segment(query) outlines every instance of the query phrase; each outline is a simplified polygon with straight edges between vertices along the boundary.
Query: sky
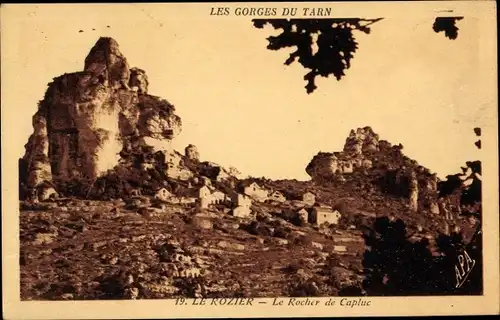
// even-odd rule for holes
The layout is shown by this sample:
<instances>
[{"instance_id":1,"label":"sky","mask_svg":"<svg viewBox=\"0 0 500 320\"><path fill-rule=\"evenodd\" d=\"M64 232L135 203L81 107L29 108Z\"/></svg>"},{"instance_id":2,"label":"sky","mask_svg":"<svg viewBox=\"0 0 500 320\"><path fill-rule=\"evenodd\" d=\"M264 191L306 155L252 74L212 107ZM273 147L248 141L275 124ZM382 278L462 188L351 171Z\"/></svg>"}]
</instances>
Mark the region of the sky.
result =
<instances>
[{"instance_id":1,"label":"sky","mask_svg":"<svg viewBox=\"0 0 500 320\"><path fill-rule=\"evenodd\" d=\"M468 17L458 22L459 34L456 40L450 40L432 30L434 17L430 15L389 15L373 26L370 34L355 32L359 47L345 76L340 82L333 78L317 78L318 89L310 95L305 92L303 76L308 71L297 63L287 66L283 64L291 50L270 51L266 49L268 36L276 34L272 28L254 29L250 17L210 17L207 10L174 10L172 6L141 6L130 4L109 9L106 5L58 7L28 5L21 7L12 6L2 11L2 136L9 129L9 148L20 158L24 153L24 145L32 132L31 119L50 81L59 75L83 70L85 56L100 36L111 36L117 41L130 66L145 69L149 79L149 93L166 99L176 106L176 112L183 120L182 132L174 141L175 148L181 152L189 143L197 146L202 160L236 167L244 174L258 177L308 179L305 168L314 155L320 152L340 151L350 130L358 127L371 126L381 139L404 146L403 152L442 177L459 172L465 161L480 159L480 153L473 144L476 139L472 129L477 126L496 133L496 88L496 79L492 73L496 55L485 48L484 43L495 35L495 30L486 30L476 17ZM366 18L379 18L384 14L380 10Z\"/></svg>"}]
</instances>

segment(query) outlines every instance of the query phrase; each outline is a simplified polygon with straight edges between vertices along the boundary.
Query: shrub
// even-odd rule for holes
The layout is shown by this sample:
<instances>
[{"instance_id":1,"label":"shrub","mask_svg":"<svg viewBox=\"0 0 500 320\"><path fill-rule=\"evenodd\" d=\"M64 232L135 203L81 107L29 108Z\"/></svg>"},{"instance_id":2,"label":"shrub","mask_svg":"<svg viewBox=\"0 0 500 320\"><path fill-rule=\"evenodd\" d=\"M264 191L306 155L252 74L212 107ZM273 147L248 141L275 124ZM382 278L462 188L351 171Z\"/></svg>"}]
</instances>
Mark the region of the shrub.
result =
<instances>
[{"instance_id":1,"label":"shrub","mask_svg":"<svg viewBox=\"0 0 500 320\"><path fill-rule=\"evenodd\" d=\"M344 200L342 200L337 202L332 206L333 210L336 210L343 214L347 212L348 212L348 206L346 201Z\"/></svg>"}]
</instances>

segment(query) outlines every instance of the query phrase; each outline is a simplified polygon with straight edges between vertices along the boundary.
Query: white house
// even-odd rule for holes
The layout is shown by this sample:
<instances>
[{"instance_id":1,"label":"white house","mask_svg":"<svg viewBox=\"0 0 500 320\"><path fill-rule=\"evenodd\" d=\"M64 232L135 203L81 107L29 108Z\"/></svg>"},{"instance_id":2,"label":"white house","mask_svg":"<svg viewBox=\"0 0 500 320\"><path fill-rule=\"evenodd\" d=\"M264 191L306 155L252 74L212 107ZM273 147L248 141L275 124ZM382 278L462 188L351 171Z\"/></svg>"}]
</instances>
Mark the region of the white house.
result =
<instances>
[{"instance_id":1,"label":"white house","mask_svg":"<svg viewBox=\"0 0 500 320\"><path fill-rule=\"evenodd\" d=\"M211 196L212 192L210 188L208 186L204 185L198 191L198 197L199 199L208 198Z\"/></svg>"},{"instance_id":2,"label":"white house","mask_svg":"<svg viewBox=\"0 0 500 320\"><path fill-rule=\"evenodd\" d=\"M253 182L243 188L243 193L249 196L257 201L262 202L266 201L268 198L268 191L267 191L259 186L256 182Z\"/></svg>"},{"instance_id":3,"label":"white house","mask_svg":"<svg viewBox=\"0 0 500 320\"><path fill-rule=\"evenodd\" d=\"M236 217L246 217L250 216L251 212L251 211L250 207L238 206L232 210L232 215Z\"/></svg>"},{"instance_id":4,"label":"white house","mask_svg":"<svg viewBox=\"0 0 500 320\"><path fill-rule=\"evenodd\" d=\"M226 194L222 192L210 187L205 185L201 187L198 191L198 196L200 207L200 208L205 209L211 204L219 204L224 202L227 198Z\"/></svg>"},{"instance_id":5,"label":"white house","mask_svg":"<svg viewBox=\"0 0 500 320\"><path fill-rule=\"evenodd\" d=\"M268 196L268 200L270 200L282 203L287 201L284 195L278 191L274 191Z\"/></svg>"},{"instance_id":6,"label":"white house","mask_svg":"<svg viewBox=\"0 0 500 320\"><path fill-rule=\"evenodd\" d=\"M235 207L251 207L252 203L252 199L248 196L243 194L238 193L234 193L233 192L231 201L232 201Z\"/></svg>"},{"instance_id":7,"label":"white house","mask_svg":"<svg viewBox=\"0 0 500 320\"><path fill-rule=\"evenodd\" d=\"M333 210L329 207L327 207L317 206L313 208L311 215L311 221L316 224L320 225L326 222L326 223L333 224L338 224L339 220L341 216L340 212L336 210Z\"/></svg>"}]
</instances>

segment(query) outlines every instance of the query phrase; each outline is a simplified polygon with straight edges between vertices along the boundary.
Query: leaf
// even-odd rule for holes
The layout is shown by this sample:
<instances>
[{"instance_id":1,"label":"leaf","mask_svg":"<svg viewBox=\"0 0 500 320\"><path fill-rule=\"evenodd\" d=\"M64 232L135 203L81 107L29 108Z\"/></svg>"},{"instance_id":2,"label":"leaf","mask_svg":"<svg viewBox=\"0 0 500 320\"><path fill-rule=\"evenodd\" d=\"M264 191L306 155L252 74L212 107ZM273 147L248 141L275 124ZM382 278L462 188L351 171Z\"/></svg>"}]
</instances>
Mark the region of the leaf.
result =
<instances>
[{"instance_id":1,"label":"leaf","mask_svg":"<svg viewBox=\"0 0 500 320\"><path fill-rule=\"evenodd\" d=\"M359 47L353 35L353 31L357 30L368 34L371 30L368 26L383 19L367 19L354 18L350 19L254 19L253 23L256 28L262 28L267 24L283 31L277 36L267 37L268 43L267 50L277 50L296 46L296 50L283 63L287 65L297 62L310 71L304 75L304 79L307 83L305 87L308 94L312 93L317 88L315 81L316 76L328 77L332 75L339 81L345 76L345 70L350 68L354 54ZM318 48L317 52L313 53L312 47L315 42Z\"/></svg>"},{"instance_id":2,"label":"leaf","mask_svg":"<svg viewBox=\"0 0 500 320\"><path fill-rule=\"evenodd\" d=\"M437 17L433 25L433 30L437 33L444 31L446 37L447 37L452 40L455 40L458 36L458 27L456 26L456 22L463 19L463 17Z\"/></svg>"},{"instance_id":3,"label":"leaf","mask_svg":"<svg viewBox=\"0 0 500 320\"><path fill-rule=\"evenodd\" d=\"M481 140L478 140L474 143L478 149L481 149Z\"/></svg>"}]
</instances>

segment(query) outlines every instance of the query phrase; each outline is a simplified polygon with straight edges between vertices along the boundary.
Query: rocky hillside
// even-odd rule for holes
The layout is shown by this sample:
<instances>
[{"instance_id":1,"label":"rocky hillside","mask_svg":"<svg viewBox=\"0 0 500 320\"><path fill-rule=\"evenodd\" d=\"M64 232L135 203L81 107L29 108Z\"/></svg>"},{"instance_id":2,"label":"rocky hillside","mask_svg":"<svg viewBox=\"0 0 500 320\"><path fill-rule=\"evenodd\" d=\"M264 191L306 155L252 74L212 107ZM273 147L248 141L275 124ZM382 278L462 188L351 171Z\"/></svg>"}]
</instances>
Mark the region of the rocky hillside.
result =
<instances>
[{"instance_id":1,"label":"rocky hillside","mask_svg":"<svg viewBox=\"0 0 500 320\"><path fill-rule=\"evenodd\" d=\"M367 260L366 234L372 229L377 218L386 217L401 228L409 246L418 245L429 250L430 259L440 259L436 235L461 231L466 239L474 233L475 223L461 218L457 194L439 195L437 176L403 154L401 145L394 146L383 140L369 127L352 129L341 152L317 153L305 169L312 179L305 182L259 178L240 179L237 170L203 160L195 145L188 145L182 153L172 149L170 143L181 131L181 121L172 105L164 99L147 94L148 80L144 69L130 68L114 39L100 38L85 59L84 71L62 75L51 83L33 118L34 131L26 146L26 155L19 161L20 187L20 236L21 296L25 300L56 299L125 299L191 297L252 297L357 295L366 294L363 282L371 269Z\"/></svg>"}]
</instances>

